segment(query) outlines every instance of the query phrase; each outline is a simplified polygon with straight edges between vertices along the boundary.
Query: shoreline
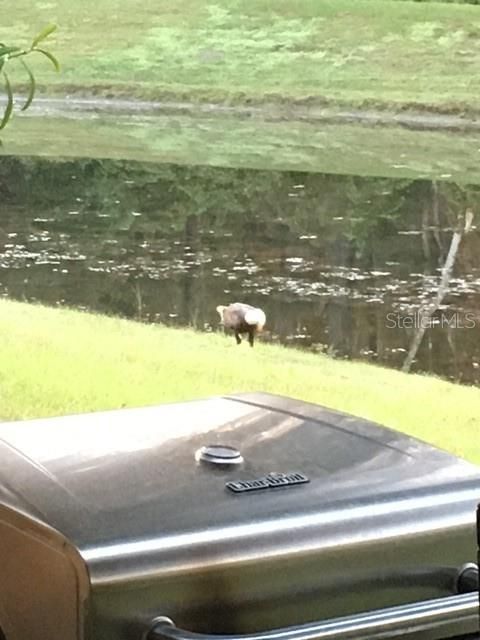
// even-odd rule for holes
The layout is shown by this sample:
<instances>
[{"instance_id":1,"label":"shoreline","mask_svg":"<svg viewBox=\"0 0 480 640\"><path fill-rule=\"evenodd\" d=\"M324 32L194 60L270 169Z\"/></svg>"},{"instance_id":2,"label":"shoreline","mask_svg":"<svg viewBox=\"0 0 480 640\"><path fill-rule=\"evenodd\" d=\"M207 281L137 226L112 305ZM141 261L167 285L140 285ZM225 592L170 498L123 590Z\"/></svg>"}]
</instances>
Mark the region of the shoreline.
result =
<instances>
[{"instance_id":1,"label":"shoreline","mask_svg":"<svg viewBox=\"0 0 480 640\"><path fill-rule=\"evenodd\" d=\"M57 8L36 0L19 0L10 11L2 39L20 45L25 42L25 26L47 24L54 21L59 28L49 45L61 64L61 75L55 75L47 62L34 62L37 97L51 98L120 100L124 102L150 101L165 110L229 113L242 118L253 115L268 118L320 121L329 118L344 122L442 129L476 128L480 113L480 80L476 72L480 61L480 14L475 6L465 4L370 0L336 0L269 3L225 2L220 6L211 0L138 4L138 0L125 0L120 9L113 0L96 3L87 20L83 4L59 3ZM8 70L14 94L29 94L28 78L21 66L12 63Z\"/></svg>"},{"instance_id":2,"label":"shoreline","mask_svg":"<svg viewBox=\"0 0 480 640\"><path fill-rule=\"evenodd\" d=\"M179 401L241 391L262 390L298 398L364 417L430 442L476 462L480 461L480 447L472 435L479 426L480 397L477 387L455 384L430 375L405 373L373 364L335 359L322 354L305 353L288 347L258 343L254 349L237 347L230 338L219 333L206 333L154 324L150 324L63 307L52 307L0 298L0 373L5 380L0 420L22 419ZM242 366L232 367L231 358L237 359ZM435 398L435 403L425 403L425 398ZM88 341L90 349L83 348Z\"/></svg>"},{"instance_id":3,"label":"shoreline","mask_svg":"<svg viewBox=\"0 0 480 640\"><path fill-rule=\"evenodd\" d=\"M86 118L91 115L128 115L147 116L175 114L194 116L229 115L240 119L256 118L268 121L283 121L334 124L355 124L368 126L397 127L421 131L480 131L480 113L460 111L456 112L408 107L394 110L386 106L382 108L363 108L352 106L325 104L312 101L312 105L301 101L287 101L281 102L253 100L248 103L232 103L176 99L150 100L122 97L100 97L94 94L79 94L62 96L38 96L27 112L20 113L17 106L15 110L15 116L28 117L47 115L65 116L74 114L81 118L84 113ZM17 94L16 104L21 104L25 97ZM0 99L0 106L5 102Z\"/></svg>"}]
</instances>

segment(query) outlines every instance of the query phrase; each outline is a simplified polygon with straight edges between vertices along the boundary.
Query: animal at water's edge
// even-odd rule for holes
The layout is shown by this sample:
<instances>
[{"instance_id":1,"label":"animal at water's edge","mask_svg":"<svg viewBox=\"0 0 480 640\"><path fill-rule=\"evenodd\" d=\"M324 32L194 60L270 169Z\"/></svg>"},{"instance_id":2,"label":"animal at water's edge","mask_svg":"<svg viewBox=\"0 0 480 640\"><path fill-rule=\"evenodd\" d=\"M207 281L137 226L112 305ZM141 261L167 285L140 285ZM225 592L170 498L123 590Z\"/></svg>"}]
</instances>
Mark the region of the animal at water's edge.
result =
<instances>
[{"instance_id":1,"label":"animal at water's edge","mask_svg":"<svg viewBox=\"0 0 480 640\"><path fill-rule=\"evenodd\" d=\"M266 320L266 316L262 309L243 303L236 302L227 306L219 305L216 309L226 330L233 330L237 344L242 343L241 334L248 334L248 340L251 347L254 346L255 335L263 330Z\"/></svg>"}]
</instances>

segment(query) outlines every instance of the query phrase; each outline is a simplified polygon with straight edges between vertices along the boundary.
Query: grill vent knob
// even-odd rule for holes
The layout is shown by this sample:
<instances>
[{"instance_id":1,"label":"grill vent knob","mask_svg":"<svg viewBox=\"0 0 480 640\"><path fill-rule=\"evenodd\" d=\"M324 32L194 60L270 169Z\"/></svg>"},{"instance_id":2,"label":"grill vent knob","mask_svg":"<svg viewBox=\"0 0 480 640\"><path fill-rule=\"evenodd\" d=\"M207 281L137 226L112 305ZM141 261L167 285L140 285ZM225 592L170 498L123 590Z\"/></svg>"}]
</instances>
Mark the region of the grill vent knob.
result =
<instances>
[{"instance_id":1,"label":"grill vent knob","mask_svg":"<svg viewBox=\"0 0 480 640\"><path fill-rule=\"evenodd\" d=\"M243 458L239 450L227 445L216 445L207 445L202 447L196 452L195 457L196 460L204 463L227 466L235 466L240 464L243 462Z\"/></svg>"}]
</instances>

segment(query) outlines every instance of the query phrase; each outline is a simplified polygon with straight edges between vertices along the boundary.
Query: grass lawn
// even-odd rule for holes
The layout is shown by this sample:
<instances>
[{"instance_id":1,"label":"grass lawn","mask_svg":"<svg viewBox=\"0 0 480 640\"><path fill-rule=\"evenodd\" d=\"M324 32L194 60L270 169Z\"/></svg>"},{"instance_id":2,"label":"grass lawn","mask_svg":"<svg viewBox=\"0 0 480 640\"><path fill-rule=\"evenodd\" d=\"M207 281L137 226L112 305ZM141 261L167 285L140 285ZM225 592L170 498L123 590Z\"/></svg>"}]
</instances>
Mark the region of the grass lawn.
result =
<instances>
[{"instance_id":1,"label":"grass lawn","mask_svg":"<svg viewBox=\"0 0 480 640\"><path fill-rule=\"evenodd\" d=\"M66 414L127 406L138 406L206 397L239 391L268 391L314 402L370 419L416 436L480 463L480 394L477 388L455 385L429 376L409 375L367 364L346 362L282 347L258 344L251 350L245 342L238 348L233 339L220 334L208 334L144 324L64 309L55 309L1 299L0 304L0 419L7 420Z\"/></svg>"},{"instance_id":2,"label":"grass lawn","mask_svg":"<svg viewBox=\"0 0 480 640\"><path fill-rule=\"evenodd\" d=\"M62 74L51 73L48 61L39 58L35 65L39 81L48 85L48 92L61 94L77 92L152 98L249 102L254 101L327 101L334 104L375 105L403 108L407 105L446 110L479 109L480 81L480 12L477 6L462 4L377 0L224 0L165 0L158 2L103 0L15 0L2 15L0 41L16 44L27 44L31 36L49 22L58 23L59 31L49 46L63 63Z\"/></svg>"},{"instance_id":3,"label":"grass lawn","mask_svg":"<svg viewBox=\"0 0 480 640\"><path fill-rule=\"evenodd\" d=\"M145 116L113 115L98 117L60 118L47 114L33 116L34 107L29 115L17 118L1 137L4 144L0 154L63 157L113 158L254 169L289 170L396 178L450 180L457 183L480 184L480 132L412 131L399 127L372 127L345 124L276 120L267 121L261 118L242 118L218 114L190 115L186 114Z\"/></svg>"}]
</instances>

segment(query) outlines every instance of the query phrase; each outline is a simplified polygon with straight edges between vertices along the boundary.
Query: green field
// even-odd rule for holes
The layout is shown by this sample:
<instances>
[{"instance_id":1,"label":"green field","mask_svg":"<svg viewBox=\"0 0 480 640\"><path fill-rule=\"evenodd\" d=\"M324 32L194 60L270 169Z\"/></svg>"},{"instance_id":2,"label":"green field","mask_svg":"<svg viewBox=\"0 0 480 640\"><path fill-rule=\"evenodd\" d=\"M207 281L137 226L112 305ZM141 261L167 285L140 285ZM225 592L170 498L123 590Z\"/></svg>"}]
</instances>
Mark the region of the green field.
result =
<instances>
[{"instance_id":1,"label":"green field","mask_svg":"<svg viewBox=\"0 0 480 640\"><path fill-rule=\"evenodd\" d=\"M290 121L284 119L242 118L224 114L165 114L149 115L105 114L96 118L89 117L88 113L76 118L42 114L34 109L25 117L17 117L2 135L3 146L0 154L31 156L128 159L141 161L256 169L285 170L396 178L446 180L462 184L480 184L480 166L478 162L480 143L480 131L451 132L442 130L418 131L393 126L369 127L346 123L318 123L298 120Z\"/></svg>"},{"instance_id":2,"label":"green field","mask_svg":"<svg viewBox=\"0 0 480 640\"><path fill-rule=\"evenodd\" d=\"M26 45L31 36L49 22L58 23L59 30L48 46L63 62L62 74L51 73L48 62L39 57L35 66L39 80L49 92L63 95L76 93L192 101L207 100L245 103L260 102L293 102L342 104L404 108L411 106L424 109L463 111L478 111L480 47L480 13L475 5L462 4L376 0L244 0L165 0L161 3L136 0L81 0L15 0L2 15L0 41Z\"/></svg>"},{"instance_id":3,"label":"green field","mask_svg":"<svg viewBox=\"0 0 480 640\"><path fill-rule=\"evenodd\" d=\"M277 346L257 344L253 350L244 343L238 348L233 339L220 333L210 334L143 324L63 309L57 309L0 300L0 384L2 392L0 418L4 420L57 415L128 406L138 406L205 397L240 391L268 391L315 402L364 417L417 436L480 463L480 395L477 389L452 384L432 377L406 374L372 365L346 362Z\"/></svg>"}]
</instances>

